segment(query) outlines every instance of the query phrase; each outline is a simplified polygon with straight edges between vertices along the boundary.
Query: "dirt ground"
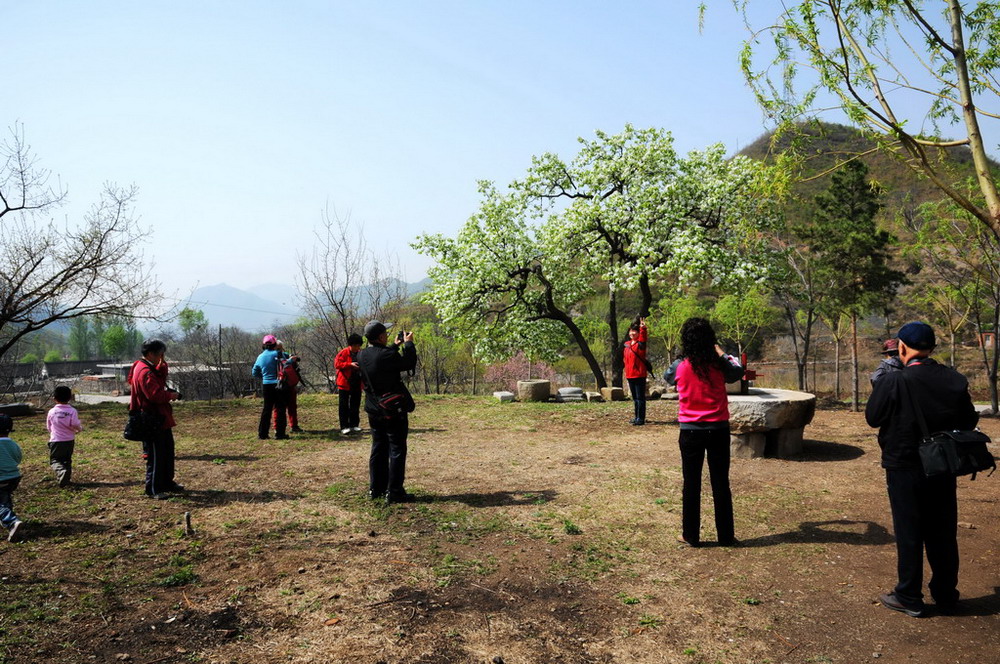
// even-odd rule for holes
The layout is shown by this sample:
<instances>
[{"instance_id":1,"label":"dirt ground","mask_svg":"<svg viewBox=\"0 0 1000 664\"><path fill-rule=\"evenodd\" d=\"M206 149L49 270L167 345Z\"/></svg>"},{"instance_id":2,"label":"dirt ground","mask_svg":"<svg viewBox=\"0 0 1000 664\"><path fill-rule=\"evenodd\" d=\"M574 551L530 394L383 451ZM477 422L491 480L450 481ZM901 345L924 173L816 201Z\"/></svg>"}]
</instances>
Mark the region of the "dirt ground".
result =
<instances>
[{"instance_id":1,"label":"dirt ground","mask_svg":"<svg viewBox=\"0 0 1000 664\"><path fill-rule=\"evenodd\" d=\"M877 445L861 414L821 409L806 431L805 451L798 459L734 460L731 473L740 548L715 547L710 494L703 498L703 548L681 548L675 540L680 524L680 467L674 402L652 402L646 427L630 427L631 404L500 404L482 397L420 397L412 419L407 484L419 502L386 507L366 499L368 438L340 436L336 428L336 401L324 395L304 397L299 414L307 432L290 441L256 441L256 401L182 404L177 411L178 477L191 491L165 502L143 498L138 449L121 439L122 406L80 406L87 431L79 438L73 490L56 488L45 459L44 414L18 421L14 437L25 449L24 480L15 497L18 512L28 520L27 541L0 545L0 662L270 663L285 662L669 663L862 662L980 663L1000 661L1000 517L997 510L1000 476L959 481L962 604L958 615L915 619L884 609L875 600L895 583L895 552ZM981 428L1000 441L1000 420L986 419ZM189 512L194 533L182 527Z\"/></svg>"}]
</instances>

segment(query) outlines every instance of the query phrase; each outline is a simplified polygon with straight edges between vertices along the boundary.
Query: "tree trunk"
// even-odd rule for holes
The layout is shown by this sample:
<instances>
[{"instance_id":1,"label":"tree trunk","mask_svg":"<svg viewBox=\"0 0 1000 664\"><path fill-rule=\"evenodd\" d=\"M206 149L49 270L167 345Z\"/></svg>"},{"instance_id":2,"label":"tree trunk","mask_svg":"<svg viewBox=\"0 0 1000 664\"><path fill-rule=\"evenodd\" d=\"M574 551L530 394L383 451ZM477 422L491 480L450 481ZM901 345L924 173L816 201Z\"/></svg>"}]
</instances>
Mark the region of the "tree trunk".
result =
<instances>
[{"instance_id":1,"label":"tree trunk","mask_svg":"<svg viewBox=\"0 0 1000 664\"><path fill-rule=\"evenodd\" d=\"M579 328L570 316L560 311L551 314L549 318L563 323L570 331L590 369L595 379L595 383L598 389L607 387L607 381L604 373L589 344Z\"/></svg>"},{"instance_id":2,"label":"tree trunk","mask_svg":"<svg viewBox=\"0 0 1000 664\"><path fill-rule=\"evenodd\" d=\"M840 358L841 354L841 348L840 337L834 336L835 346L835 399L839 402L841 395L840 366L841 362Z\"/></svg>"},{"instance_id":3,"label":"tree trunk","mask_svg":"<svg viewBox=\"0 0 1000 664\"><path fill-rule=\"evenodd\" d=\"M618 327L617 300L616 290L614 284L609 284L609 306L607 320L609 332L608 339L611 362L611 385L615 387L623 387L624 362L623 353L624 348L623 343L619 338Z\"/></svg>"},{"instance_id":4,"label":"tree trunk","mask_svg":"<svg viewBox=\"0 0 1000 664\"><path fill-rule=\"evenodd\" d=\"M996 235L1000 236L1000 198L979 125L977 112L970 83L962 25L963 11L959 0L949 0L948 5L949 19L952 31L952 43L955 71L961 104L963 119L966 127L969 145L976 171L976 176L988 210L988 219L984 220Z\"/></svg>"},{"instance_id":5,"label":"tree trunk","mask_svg":"<svg viewBox=\"0 0 1000 664\"><path fill-rule=\"evenodd\" d=\"M998 399L998 364L1000 364L1000 354L998 354L998 333L1000 333L1000 300L995 300L993 315L992 355L992 362L988 369L988 374L991 404L994 413L997 413L1000 408L1000 399Z\"/></svg>"},{"instance_id":6,"label":"tree trunk","mask_svg":"<svg viewBox=\"0 0 1000 664\"><path fill-rule=\"evenodd\" d=\"M858 317L856 312L851 312L851 319L852 343L851 345L852 357L852 408L854 412L858 412L860 400L859 395L859 378L858 355L857 320Z\"/></svg>"},{"instance_id":7,"label":"tree trunk","mask_svg":"<svg viewBox=\"0 0 1000 664\"><path fill-rule=\"evenodd\" d=\"M798 389L801 391L805 390L806 378L806 369L808 358L805 352L800 353L799 346L799 337L794 312L787 303L784 308L790 327L793 344L797 373Z\"/></svg>"}]
</instances>

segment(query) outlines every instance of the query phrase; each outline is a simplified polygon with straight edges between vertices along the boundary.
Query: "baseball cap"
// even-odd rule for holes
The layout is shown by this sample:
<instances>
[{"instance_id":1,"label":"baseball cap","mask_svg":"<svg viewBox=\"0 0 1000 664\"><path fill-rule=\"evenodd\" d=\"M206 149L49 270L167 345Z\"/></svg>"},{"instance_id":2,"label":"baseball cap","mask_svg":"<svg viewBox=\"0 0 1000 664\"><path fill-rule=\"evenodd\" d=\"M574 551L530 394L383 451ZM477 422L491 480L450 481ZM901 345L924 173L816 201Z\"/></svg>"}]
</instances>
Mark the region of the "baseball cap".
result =
<instances>
[{"instance_id":1,"label":"baseball cap","mask_svg":"<svg viewBox=\"0 0 1000 664\"><path fill-rule=\"evenodd\" d=\"M392 327L391 323L386 324L376 320L372 320L367 323L364 328L364 336L370 340L376 339L382 334Z\"/></svg>"},{"instance_id":2,"label":"baseball cap","mask_svg":"<svg viewBox=\"0 0 1000 664\"><path fill-rule=\"evenodd\" d=\"M263 336L262 343L264 345L269 345L276 344L277 340L275 336L271 334Z\"/></svg>"},{"instance_id":3,"label":"baseball cap","mask_svg":"<svg viewBox=\"0 0 1000 664\"><path fill-rule=\"evenodd\" d=\"M903 325L899 330L897 334L897 338L911 348L918 350L932 350L936 345L936 338L932 327L926 323L915 321Z\"/></svg>"},{"instance_id":4,"label":"baseball cap","mask_svg":"<svg viewBox=\"0 0 1000 664\"><path fill-rule=\"evenodd\" d=\"M894 338L884 340L883 346L882 353L887 354L891 353L898 352L898 339Z\"/></svg>"}]
</instances>

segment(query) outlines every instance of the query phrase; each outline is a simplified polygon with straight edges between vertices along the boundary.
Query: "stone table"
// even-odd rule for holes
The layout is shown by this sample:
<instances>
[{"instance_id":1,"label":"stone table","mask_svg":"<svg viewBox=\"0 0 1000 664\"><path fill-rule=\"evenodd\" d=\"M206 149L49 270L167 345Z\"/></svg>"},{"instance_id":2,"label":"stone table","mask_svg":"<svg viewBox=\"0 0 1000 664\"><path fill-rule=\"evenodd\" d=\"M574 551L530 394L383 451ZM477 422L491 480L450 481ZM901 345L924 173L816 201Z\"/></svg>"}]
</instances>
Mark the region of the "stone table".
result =
<instances>
[{"instance_id":1,"label":"stone table","mask_svg":"<svg viewBox=\"0 0 1000 664\"><path fill-rule=\"evenodd\" d=\"M747 395L729 394L729 403L731 434L731 453L734 458L746 458L769 457L786 458L801 453L804 429L813 419L816 405L816 395L798 391L778 389L751 388Z\"/></svg>"}]
</instances>

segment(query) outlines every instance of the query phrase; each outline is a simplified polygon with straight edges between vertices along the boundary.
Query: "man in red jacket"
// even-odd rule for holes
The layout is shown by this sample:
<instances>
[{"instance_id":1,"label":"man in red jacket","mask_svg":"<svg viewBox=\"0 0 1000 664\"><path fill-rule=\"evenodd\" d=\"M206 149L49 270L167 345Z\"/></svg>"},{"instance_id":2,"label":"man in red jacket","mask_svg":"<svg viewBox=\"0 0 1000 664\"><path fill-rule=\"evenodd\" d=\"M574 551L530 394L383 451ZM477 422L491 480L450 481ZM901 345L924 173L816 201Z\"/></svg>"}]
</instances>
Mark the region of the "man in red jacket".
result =
<instances>
[{"instance_id":1,"label":"man in red jacket","mask_svg":"<svg viewBox=\"0 0 1000 664\"><path fill-rule=\"evenodd\" d=\"M348 336L348 346L341 350L336 357L334 363L336 371L336 382L339 395L339 417L342 435L360 432L360 409L362 389L361 373L357 361L357 356L363 340L360 334L353 333Z\"/></svg>"},{"instance_id":2,"label":"man in red jacket","mask_svg":"<svg viewBox=\"0 0 1000 664\"><path fill-rule=\"evenodd\" d=\"M142 358L133 363L127 379L131 389L129 411L139 410L151 416L148 421L156 421L157 425L142 442L146 462L145 493L151 498L161 500L167 498L167 493L183 492L185 487L175 482L175 446L172 430L176 423L173 416L171 402L180 398L180 393L167 387L168 366L165 360L166 346L161 340L153 339L145 341L141 348Z\"/></svg>"}]
</instances>

